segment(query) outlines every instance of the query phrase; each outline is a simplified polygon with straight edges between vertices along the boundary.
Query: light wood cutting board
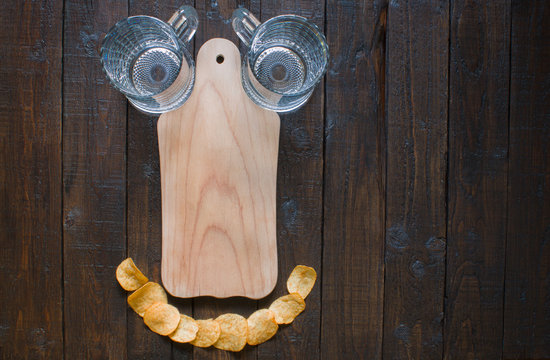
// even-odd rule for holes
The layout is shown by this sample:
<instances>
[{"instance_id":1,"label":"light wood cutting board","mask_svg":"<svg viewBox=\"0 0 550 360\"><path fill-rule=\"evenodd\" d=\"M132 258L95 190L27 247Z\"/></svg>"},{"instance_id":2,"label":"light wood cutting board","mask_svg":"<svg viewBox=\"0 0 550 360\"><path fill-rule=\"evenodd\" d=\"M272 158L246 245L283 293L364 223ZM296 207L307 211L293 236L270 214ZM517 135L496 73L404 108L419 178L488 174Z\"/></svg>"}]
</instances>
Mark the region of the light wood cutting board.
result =
<instances>
[{"instance_id":1,"label":"light wood cutting board","mask_svg":"<svg viewBox=\"0 0 550 360\"><path fill-rule=\"evenodd\" d=\"M195 86L189 100L178 110L161 115L157 124L160 156L162 199L162 281L168 292L177 297L192 297L205 295L217 297L243 296L255 299L266 296L273 290L277 279L276 214L276 177L280 119L275 112L262 109L253 103L243 91L240 77L241 59L237 47L230 41L223 39L212 39L203 45L198 53Z\"/></svg>"}]
</instances>

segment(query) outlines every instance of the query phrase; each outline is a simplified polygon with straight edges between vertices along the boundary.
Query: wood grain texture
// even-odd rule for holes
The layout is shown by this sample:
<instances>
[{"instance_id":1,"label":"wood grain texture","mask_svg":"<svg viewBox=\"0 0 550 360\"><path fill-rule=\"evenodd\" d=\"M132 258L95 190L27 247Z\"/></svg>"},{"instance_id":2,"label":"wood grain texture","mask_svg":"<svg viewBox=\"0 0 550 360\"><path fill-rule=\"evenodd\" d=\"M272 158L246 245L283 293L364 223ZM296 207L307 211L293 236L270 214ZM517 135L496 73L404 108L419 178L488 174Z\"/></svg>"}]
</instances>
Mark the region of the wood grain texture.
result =
<instances>
[{"instance_id":1,"label":"wood grain texture","mask_svg":"<svg viewBox=\"0 0 550 360\"><path fill-rule=\"evenodd\" d=\"M550 158L550 61L550 28L547 21L550 16L550 3L543 1L512 1L512 12L510 110L510 128L508 200L508 214L503 353L504 359L539 359L550 358Z\"/></svg>"},{"instance_id":2,"label":"wood grain texture","mask_svg":"<svg viewBox=\"0 0 550 360\"><path fill-rule=\"evenodd\" d=\"M275 221L275 199L278 143L280 122L277 113L258 107L248 98L240 84L240 57L237 47L230 41L223 39L212 39L203 45L197 56L196 82L191 97L180 109L162 115L158 122L158 131L161 167L163 244L162 273L163 284L168 292L179 297L213 296L218 298L241 296L258 299L271 292L277 279L277 263Z\"/></svg>"},{"instance_id":3,"label":"wood grain texture","mask_svg":"<svg viewBox=\"0 0 550 360\"><path fill-rule=\"evenodd\" d=\"M386 209L385 281L383 357L389 359L441 359L443 351L443 315L446 233L446 173L448 86L447 80L449 7L448 1L435 0L426 2L409 1L391 2L388 10L387 89L387 184Z\"/></svg>"},{"instance_id":4,"label":"wood grain texture","mask_svg":"<svg viewBox=\"0 0 550 360\"><path fill-rule=\"evenodd\" d=\"M128 255L151 281L161 282L161 204L160 171L157 136L156 131L156 118L143 114L129 105L128 110L128 150L127 213ZM169 338L160 336L152 332L135 312L128 308L128 359L170 358L172 351L172 343ZM192 314L191 304L188 300L187 304L178 302L177 307L181 313ZM170 304L175 305L172 298Z\"/></svg>"},{"instance_id":5,"label":"wood grain texture","mask_svg":"<svg viewBox=\"0 0 550 360\"><path fill-rule=\"evenodd\" d=\"M100 1L50 0L27 2L7 0L0 15L0 176L0 245L0 359L321 359L409 359L544 359L550 357L549 246L548 154L550 138L548 1L538 0L458 1L438 0L416 1L409 0L333 1L279 1L253 0L183 1L196 6L200 20L195 51L212 36L236 40L229 19L234 8L243 5L264 21L282 13L296 13L313 20L328 35L331 59L327 81L319 85L308 104L295 113L281 116L277 188L278 281L273 293L259 301L242 298L168 299L184 313L205 319L232 311L247 316L286 292L285 281L293 266L300 263L313 266L319 275L304 312L290 325L282 327L271 341L236 353L176 344L150 331L125 303L127 294L114 281L115 266L129 254L154 281L160 276L161 194L156 119L128 108L125 98L106 82L96 52L104 32L128 14L146 14L165 19L183 2L158 0ZM440 211L444 186L440 182L446 156L448 160L446 221ZM442 264L446 262L444 314L437 317Z\"/></svg>"},{"instance_id":6,"label":"wood grain texture","mask_svg":"<svg viewBox=\"0 0 550 360\"><path fill-rule=\"evenodd\" d=\"M228 39L237 44L237 37L233 31L230 22L232 11L239 6L243 6L250 9L257 8L260 1L256 0L237 1L233 0L226 0L222 1L196 1L195 6L198 12L200 21L200 29L195 38L195 53L197 53L201 46L209 39L219 37ZM228 312L237 313L245 317L257 309L257 301L241 298L216 299L200 297L193 300L193 309L194 317L200 319L215 318L220 315ZM233 358L246 359L256 359L257 352L255 347L246 347L242 352L235 354L213 348L206 349L194 348L193 353L194 359L229 359Z\"/></svg>"},{"instance_id":7,"label":"wood grain texture","mask_svg":"<svg viewBox=\"0 0 550 360\"><path fill-rule=\"evenodd\" d=\"M63 160L64 278L65 289L64 296L65 359L126 358L127 316L126 292L120 288L115 278L116 267L126 256L126 100L109 83L102 71L99 56L97 52L102 36L115 22L127 16L127 1L110 2L65 1L63 76L64 89L63 100Z\"/></svg>"},{"instance_id":8,"label":"wood grain texture","mask_svg":"<svg viewBox=\"0 0 550 360\"><path fill-rule=\"evenodd\" d=\"M127 190L127 220L128 254L151 280L161 282L160 270L161 266L161 194L159 153L156 127L158 116L145 115L129 105L128 109ZM188 345L177 345L168 339L153 333L143 324L143 319L129 309L128 318L128 358L135 359L166 359L172 356L174 360L188 359L192 358L192 347ZM193 1L183 2L179 0L164 1L133 0L129 1L129 15L147 15L154 16L162 20L167 20L182 4L193 5ZM192 300L170 298L169 303L176 306L182 314L192 315Z\"/></svg>"},{"instance_id":9,"label":"wood grain texture","mask_svg":"<svg viewBox=\"0 0 550 360\"><path fill-rule=\"evenodd\" d=\"M382 354L384 279L384 258L385 180L386 167L385 90L386 28L387 2L381 1L348 3L330 0L327 5L327 37L333 57L327 74L325 140L324 241L322 275L322 312L321 357L326 359L341 358L357 358L380 359Z\"/></svg>"},{"instance_id":10,"label":"wood grain texture","mask_svg":"<svg viewBox=\"0 0 550 360\"><path fill-rule=\"evenodd\" d=\"M61 184L61 112L62 4L57 1L43 1L41 8L19 1L7 1L2 4L3 10L0 14L0 56L2 63L0 70L0 230L0 296L2 303L0 310L0 359L57 359L63 357L62 312L62 257L61 216L62 201Z\"/></svg>"},{"instance_id":11,"label":"wood grain texture","mask_svg":"<svg viewBox=\"0 0 550 360\"><path fill-rule=\"evenodd\" d=\"M508 120L510 2L506 1L490 2L468 0L452 2L451 10L450 63L449 147L447 264L444 359L499 359L502 354L502 334L504 263L506 235Z\"/></svg>"},{"instance_id":12,"label":"wood grain texture","mask_svg":"<svg viewBox=\"0 0 550 360\"><path fill-rule=\"evenodd\" d=\"M289 326L281 326L274 338L258 347L258 359L319 359L319 339L320 333L322 224L323 152L324 80L317 87L308 102L296 112L281 115L281 130L277 190L277 226L279 274L277 285L273 293L259 302L259 308L266 308L278 297L287 294L286 281L293 268L299 264L311 266L318 272L319 276L316 284L306 300L306 310ZM283 1L275 2L263 1L260 11L254 14L263 22L282 14L295 14L305 17L324 30L324 1Z\"/></svg>"},{"instance_id":13,"label":"wood grain texture","mask_svg":"<svg viewBox=\"0 0 550 360\"><path fill-rule=\"evenodd\" d=\"M195 39L195 49L197 53L205 42L213 38L224 38L230 40L236 44L238 43L238 37L233 31L231 25L231 16L234 9L240 6L248 7L251 1L227 0L221 0L217 1L196 1L195 7L199 15L200 31L197 31Z\"/></svg>"}]
</instances>

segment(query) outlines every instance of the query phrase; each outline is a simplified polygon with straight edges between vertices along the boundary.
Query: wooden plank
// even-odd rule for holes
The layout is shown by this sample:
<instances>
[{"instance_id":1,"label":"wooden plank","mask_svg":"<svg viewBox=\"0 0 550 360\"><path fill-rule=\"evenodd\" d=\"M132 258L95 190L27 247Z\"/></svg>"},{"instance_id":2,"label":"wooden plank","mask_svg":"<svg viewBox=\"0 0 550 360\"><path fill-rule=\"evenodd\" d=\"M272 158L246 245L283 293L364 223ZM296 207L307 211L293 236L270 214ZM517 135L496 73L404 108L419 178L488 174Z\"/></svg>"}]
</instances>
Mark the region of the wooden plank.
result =
<instances>
[{"instance_id":1,"label":"wooden plank","mask_svg":"<svg viewBox=\"0 0 550 360\"><path fill-rule=\"evenodd\" d=\"M227 0L213 2L205 1L196 1L195 6L199 15L199 29L195 38L195 53L197 53L201 46L208 40L215 37L222 37L233 41L237 44L237 38L232 29L230 22L232 11L239 5L249 6L250 2L243 3L243 1ZM197 319L215 318L222 314L230 312L239 314L246 317L256 309L257 305L256 301L239 297L226 299L218 299L207 297L198 297L193 300L194 317ZM239 353L235 354L213 348L204 349L195 347L193 351L194 359L228 359L236 357L240 359L256 359L256 348L246 346L244 350Z\"/></svg>"},{"instance_id":2,"label":"wooden plank","mask_svg":"<svg viewBox=\"0 0 550 360\"><path fill-rule=\"evenodd\" d=\"M530 358L537 359L550 358L550 267L550 160L548 156L550 152L550 61L550 28L547 23L550 16L550 3L543 1L514 1L512 5L510 129L508 199L508 232L507 236L503 355L504 359L517 359Z\"/></svg>"},{"instance_id":3,"label":"wooden plank","mask_svg":"<svg viewBox=\"0 0 550 360\"><path fill-rule=\"evenodd\" d=\"M386 151L385 138L385 58L387 1L361 2L343 2L331 0L327 4L327 37L331 51L332 58L327 77L326 92L324 223L323 241L321 357L329 359L338 358L357 358L380 359L382 354L384 272L383 268L384 240Z\"/></svg>"},{"instance_id":4,"label":"wooden plank","mask_svg":"<svg viewBox=\"0 0 550 360\"><path fill-rule=\"evenodd\" d=\"M246 7L250 4L250 0L246 1L231 0L207 1L203 1L197 0L195 6L199 16L199 29L197 32L195 39L195 53L197 53L201 46L210 39L219 37L228 39L237 44L238 42L238 36L233 32L230 21L233 10L240 5Z\"/></svg>"},{"instance_id":5,"label":"wooden plank","mask_svg":"<svg viewBox=\"0 0 550 360\"><path fill-rule=\"evenodd\" d=\"M446 231L446 169L448 94L447 90L449 5L447 0L435 0L424 2L409 1L391 2L388 11L387 87L387 168L385 278L384 305L384 328L383 357L390 359L441 359L443 351L443 327L442 320L444 296Z\"/></svg>"},{"instance_id":6,"label":"wooden plank","mask_svg":"<svg viewBox=\"0 0 550 360\"><path fill-rule=\"evenodd\" d=\"M8 1L3 3L3 10L0 15L0 53L2 57L0 95L0 201L0 242L2 246L0 257L0 293L2 297L2 305L0 309L0 359L61 359L63 355L62 310L62 265L61 209L62 205L61 148L62 34L63 14L61 1L45 1L38 7L19 1Z\"/></svg>"},{"instance_id":7,"label":"wooden plank","mask_svg":"<svg viewBox=\"0 0 550 360\"><path fill-rule=\"evenodd\" d=\"M116 359L126 358L127 320L126 292L120 288L115 279L115 268L126 256L126 158L126 100L108 82L101 69L98 50L102 35L117 21L127 16L127 1L93 2L67 0L65 4L64 53L63 171L64 197L63 205L64 227L64 274L65 294L64 305L65 359L111 358Z\"/></svg>"},{"instance_id":8,"label":"wooden plank","mask_svg":"<svg viewBox=\"0 0 550 360\"><path fill-rule=\"evenodd\" d=\"M444 359L496 359L501 357L502 341L503 294L505 243L506 235L508 119L510 1L484 1L464 0L452 2L451 17L449 94L450 98L449 117L448 233L444 354Z\"/></svg>"},{"instance_id":9,"label":"wooden plank","mask_svg":"<svg viewBox=\"0 0 550 360\"><path fill-rule=\"evenodd\" d=\"M278 297L287 294L286 281L294 266L301 264L312 266L318 273L317 283L306 300L306 310L290 325L281 327L273 339L264 344L258 346L258 359L319 359L321 274L323 157L324 80L322 81L306 104L294 113L281 115L281 124L277 192L277 202L278 281L275 290L267 297L259 302L259 308L266 308ZM323 1L301 1L262 2L260 13L254 13L262 21L266 21L275 16L286 14L295 14L305 17L317 25L323 32L324 26L325 5Z\"/></svg>"},{"instance_id":10,"label":"wooden plank","mask_svg":"<svg viewBox=\"0 0 550 360\"><path fill-rule=\"evenodd\" d=\"M128 254L152 281L161 282L160 270L161 258L161 196L159 154L156 124L159 116L151 116L144 114L129 105L128 112L127 197L128 201L127 218ZM130 310L128 314L128 358L135 359L167 358L180 359L190 359L192 355L192 347L187 344L174 344L167 338L153 333L144 324L142 319ZM182 5L193 5L193 1L129 0L129 15L150 15L165 21ZM169 303L178 307L180 312L192 316L192 304L191 300L185 300L169 297Z\"/></svg>"}]
</instances>

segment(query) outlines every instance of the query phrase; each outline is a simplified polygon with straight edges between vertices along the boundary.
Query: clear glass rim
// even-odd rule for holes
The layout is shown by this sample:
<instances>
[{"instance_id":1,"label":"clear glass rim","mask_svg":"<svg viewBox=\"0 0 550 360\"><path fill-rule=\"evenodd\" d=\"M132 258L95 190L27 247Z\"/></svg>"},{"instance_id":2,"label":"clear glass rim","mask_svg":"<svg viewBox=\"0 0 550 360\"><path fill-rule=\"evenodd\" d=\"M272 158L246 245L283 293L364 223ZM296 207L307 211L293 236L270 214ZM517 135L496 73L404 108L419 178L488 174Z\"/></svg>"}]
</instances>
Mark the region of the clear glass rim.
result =
<instances>
[{"instance_id":1,"label":"clear glass rim","mask_svg":"<svg viewBox=\"0 0 550 360\"><path fill-rule=\"evenodd\" d=\"M244 72L241 72L241 79L243 83L243 88L245 92L252 101L259 106L266 109L274 111L278 113L288 113L293 112L299 108L307 102L311 96L314 90L313 88L309 90L309 92L301 96L291 97L295 98L290 103L286 103L283 107L278 101L273 101L265 97L250 83L249 79L245 79Z\"/></svg>"},{"instance_id":2,"label":"clear glass rim","mask_svg":"<svg viewBox=\"0 0 550 360\"><path fill-rule=\"evenodd\" d=\"M319 83L327 71L329 60L329 50L326 38L317 25L309 21L304 17L297 15L288 14L276 16L259 25L254 32L252 41L245 56L245 60L248 64L249 67L251 67L250 59L252 58L252 50L263 33L269 30L268 27L275 23L286 21L291 21L299 23L306 26L315 35L322 47L325 61L323 68L315 82L313 82L307 87L297 92L284 95L295 96L299 96L307 93Z\"/></svg>"},{"instance_id":3,"label":"clear glass rim","mask_svg":"<svg viewBox=\"0 0 550 360\"><path fill-rule=\"evenodd\" d=\"M104 58L104 52L107 51L109 43L113 37L112 35L115 29L117 29L123 26L127 26L130 20L146 19L151 21L158 25L170 34L179 44L183 54L191 69L194 69L194 63L191 55L184 42L177 36L172 27L163 21L155 17L146 15L137 15L128 17L119 21L111 27L103 39L100 48L100 61L102 65L102 70L112 86L126 96L134 99L137 101L149 99L149 96L145 96L132 92L126 90L120 87L117 83L113 82L106 69Z\"/></svg>"},{"instance_id":4,"label":"clear glass rim","mask_svg":"<svg viewBox=\"0 0 550 360\"><path fill-rule=\"evenodd\" d=\"M140 102L138 98L134 97L127 97L128 101L136 108L142 112L151 115L159 115L171 111L175 110L183 105L187 100L189 98L194 87L195 79L195 75L194 71L193 71L189 80L189 85L186 91L179 97L170 103L161 108L155 109L150 108L147 104Z\"/></svg>"}]
</instances>

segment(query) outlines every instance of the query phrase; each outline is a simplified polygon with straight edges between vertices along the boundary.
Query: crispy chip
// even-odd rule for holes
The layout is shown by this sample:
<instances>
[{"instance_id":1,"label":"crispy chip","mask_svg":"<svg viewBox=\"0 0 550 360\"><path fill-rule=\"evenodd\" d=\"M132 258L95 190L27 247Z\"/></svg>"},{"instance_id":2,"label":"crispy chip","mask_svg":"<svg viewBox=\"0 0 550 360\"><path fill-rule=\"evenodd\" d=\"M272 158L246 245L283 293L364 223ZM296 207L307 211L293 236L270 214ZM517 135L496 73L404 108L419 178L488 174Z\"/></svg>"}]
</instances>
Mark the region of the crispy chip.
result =
<instances>
[{"instance_id":1,"label":"crispy chip","mask_svg":"<svg viewBox=\"0 0 550 360\"><path fill-rule=\"evenodd\" d=\"M287 288L289 293L298 293L304 300L312 289L315 283L317 275L313 268L302 265L299 265L294 268L287 281Z\"/></svg>"},{"instance_id":2,"label":"crispy chip","mask_svg":"<svg viewBox=\"0 0 550 360\"><path fill-rule=\"evenodd\" d=\"M221 332L218 340L214 343L214 347L223 350L232 351L236 352L242 350L246 344L247 338L248 327L246 319L240 315L228 313L229 314L224 314L215 319L219 324Z\"/></svg>"},{"instance_id":3,"label":"crispy chip","mask_svg":"<svg viewBox=\"0 0 550 360\"><path fill-rule=\"evenodd\" d=\"M167 296L162 286L157 283L153 282L148 282L140 288L127 297L128 303L136 313L143 317L146 311L153 303L158 302L167 304Z\"/></svg>"},{"instance_id":4,"label":"crispy chip","mask_svg":"<svg viewBox=\"0 0 550 360\"><path fill-rule=\"evenodd\" d=\"M148 278L138 269L131 258L127 258L118 265L116 272L116 276L117 280L123 289L129 291L133 291L139 288L148 282Z\"/></svg>"},{"instance_id":5,"label":"crispy chip","mask_svg":"<svg viewBox=\"0 0 550 360\"><path fill-rule=\"evenodd\" d=\"M195 339L198 331L199 327L196 321L192 318L188 316L181 314L179 323L175 331L168 336L173 340L177 342L184 343L189 342Z\"/></svg>"},{"instance_id":6,"label":"crispy chip","mask_svg":"<svg viewBox=\"0 0 550 360\"><path fill-rule=\"evenodd\" d=\"M178 326L180 319L180 315L178 309L171 305L164 303L157 302L148 308L143 317L145 323L152 331L162 335L167 335L173 333Z\"/></svg>"},{"instance_id":7,"label":"crispy chip","mask_svg":"<svg viewBox=\"0 0 550 360\"><path fill-rule=\"evenodd\" d=\"M250 315L247 321L248 325L248 329L247 342L250 345L257 345L262 343L268 340L275 335L278 329L278 326L275 320L275 315L271 310L267 309L260 309Z\"/></svg>"},{"instance_id":8,"label":"crispy chip","mask_svg":"<svg viewBox=\"0 0 550 360\"><path fill-rule=\"evenodd\" d=\"M219 323L212 319L208 319L206 320L196 320L198 327L198 331L194 340L190 342L193 345L199 347L208 347L212 345L217 341L219 337L221 332Z\"/></svg>"},{"instance_id":9,"label":"crispy chip","mask_svg":"<svg viewBox=\"0 0 550 360\"><path fill-rule=\"evenodd\" d=\"M293 293L288 295L283 296L274 301L269 308L275 315L275 319L278 324L288 324L292 322L305 308L305 303L302 297L297 293Z\"/></svg>"}]
</instances>

